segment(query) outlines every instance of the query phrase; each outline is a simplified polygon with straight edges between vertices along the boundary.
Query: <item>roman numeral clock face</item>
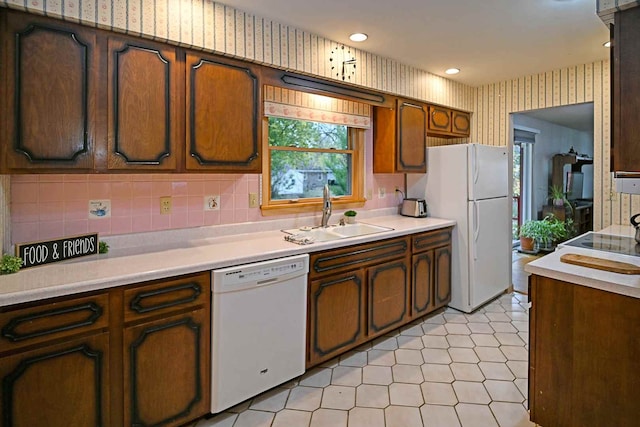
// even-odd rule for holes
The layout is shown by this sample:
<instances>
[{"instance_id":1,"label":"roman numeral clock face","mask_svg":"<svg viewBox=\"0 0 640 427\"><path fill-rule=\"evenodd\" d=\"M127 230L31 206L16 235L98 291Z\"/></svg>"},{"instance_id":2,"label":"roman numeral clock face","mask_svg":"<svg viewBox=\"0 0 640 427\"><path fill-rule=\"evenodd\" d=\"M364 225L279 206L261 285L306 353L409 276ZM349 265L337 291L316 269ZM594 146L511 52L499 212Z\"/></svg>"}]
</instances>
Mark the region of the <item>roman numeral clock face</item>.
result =
<instances>
[{"instance_id":1,"label":"roman numeral clock face","mask_svg":"<svg viewBox=\"0 0 640 427\"><path fill-rule=\"evenodd\" d=\"M356 63L356 59L352 55L349 48L348 48L343 45L336 45L332 50L329 60L331 63L331 69L335 78L340 78L344 81L352 81L352 77L355 75Z\"/></svg>"}]
</instances>

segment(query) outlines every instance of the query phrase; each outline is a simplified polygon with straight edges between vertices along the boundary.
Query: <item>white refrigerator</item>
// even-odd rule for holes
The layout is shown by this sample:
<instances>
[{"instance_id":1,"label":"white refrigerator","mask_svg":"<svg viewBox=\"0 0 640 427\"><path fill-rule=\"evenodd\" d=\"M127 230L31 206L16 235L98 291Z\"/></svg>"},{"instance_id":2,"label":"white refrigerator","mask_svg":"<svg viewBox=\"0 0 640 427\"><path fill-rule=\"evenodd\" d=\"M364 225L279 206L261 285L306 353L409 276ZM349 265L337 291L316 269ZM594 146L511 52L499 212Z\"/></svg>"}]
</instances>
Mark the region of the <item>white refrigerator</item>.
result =
<instances>
[{"instance_id":1,"label":"white refrigerator","mask_svg":"<svg viewBox=\"0 0 640 427\"><path fill-rule=\"evenodd\" d=\"M509 165L507 148L473 144L461 144L437 147L429 147L427 151L427 174L407 174L407 197L417 197L426 199L429 216L452 219L457 222L452 234L452 295L449 307L469 313L506 290L510 283L511 249L511 217L509 195Z\"/></svg>"}]
</instances>

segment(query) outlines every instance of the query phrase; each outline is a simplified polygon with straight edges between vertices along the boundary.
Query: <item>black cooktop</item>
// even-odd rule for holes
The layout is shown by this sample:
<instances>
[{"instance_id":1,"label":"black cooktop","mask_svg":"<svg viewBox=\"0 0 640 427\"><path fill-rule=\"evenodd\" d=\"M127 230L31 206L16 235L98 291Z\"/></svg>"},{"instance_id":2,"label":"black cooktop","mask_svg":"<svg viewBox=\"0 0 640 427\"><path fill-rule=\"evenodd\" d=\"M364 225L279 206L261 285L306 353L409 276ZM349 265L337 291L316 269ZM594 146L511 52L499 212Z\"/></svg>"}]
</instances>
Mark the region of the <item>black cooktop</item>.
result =
<instances>
[{"instance_id":1,"label":"black cooktop","mask_svg":"<svg viewBox=\"0 0 640 427\"><path fill-rule=\"evenodd\" d=\"M569 241L565 242L565 246L570 246L579 247L615 253L634 256L640 256L640 244L637 244L634 238L629 237L595 233L589 233Z\"/></svg>"}]
</instances>

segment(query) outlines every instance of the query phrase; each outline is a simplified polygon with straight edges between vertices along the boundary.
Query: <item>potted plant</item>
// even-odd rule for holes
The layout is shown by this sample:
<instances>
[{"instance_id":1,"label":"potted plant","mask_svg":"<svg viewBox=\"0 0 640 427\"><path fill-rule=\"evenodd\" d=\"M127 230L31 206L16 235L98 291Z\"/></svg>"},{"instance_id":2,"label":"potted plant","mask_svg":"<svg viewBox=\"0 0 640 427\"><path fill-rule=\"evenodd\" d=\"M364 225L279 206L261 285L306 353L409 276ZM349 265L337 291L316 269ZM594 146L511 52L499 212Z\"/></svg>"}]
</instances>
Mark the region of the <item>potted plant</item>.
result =
<instances>
[{"instance_id":1,"label":"potted plant","mask_svg":"<svg viewBox=\"0 0 640 427\"><path fill-rule=\"evenodd\" d=\"M346 223L353 224L355 223L355 218L357 214L357 212L353 210L348 210L344 212Z\"/></svg>"},{"instance_id":2,"label":"potted plant","mask_svg":"<svg viewBox=\"0 0 640 427\"><path fill-rule=\"evenodd\" d=\"M536 238L538 235L539 221L535 220L529 220L521 224L519 234L520 242L520 246L522 251L534 251L534 246Z\"/></svg>"},{"instance_id":3,"label":"potted plant","mask_svg":"<svg viewBox=\"0 0 640 427\"><path fill-rule=\"evenodd\" d=\"M553 200L552 201L554 206L563 207L565 203L570 204L566 198L566 193L563 192L560 186L554 185L549 187L550 194L549 198Z\"/></svg>"}]
</instances>

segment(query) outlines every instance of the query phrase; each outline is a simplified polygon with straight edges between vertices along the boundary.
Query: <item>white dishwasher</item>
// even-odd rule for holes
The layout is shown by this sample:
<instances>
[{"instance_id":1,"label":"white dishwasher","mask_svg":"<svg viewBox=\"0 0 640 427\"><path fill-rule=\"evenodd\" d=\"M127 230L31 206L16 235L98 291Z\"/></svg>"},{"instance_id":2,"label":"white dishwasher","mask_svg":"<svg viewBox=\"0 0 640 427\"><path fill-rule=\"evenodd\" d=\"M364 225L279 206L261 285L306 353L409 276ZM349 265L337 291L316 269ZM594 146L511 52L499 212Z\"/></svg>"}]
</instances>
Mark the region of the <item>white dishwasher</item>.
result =
<instances>
[{"instance_id":1,"label":"white dishwasher","mask_svg":"<svg viewBox=\"0 0 640 427\"><path fill-rule=\"evenodd\" d=\"M212 413L217 413L302 374L305 369L307 284L310 257L306 254L217 270L212 271Z\"/></svg>"}]
</instances>

